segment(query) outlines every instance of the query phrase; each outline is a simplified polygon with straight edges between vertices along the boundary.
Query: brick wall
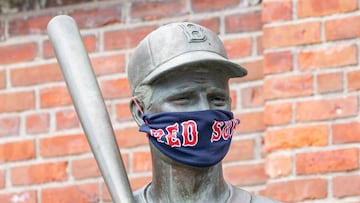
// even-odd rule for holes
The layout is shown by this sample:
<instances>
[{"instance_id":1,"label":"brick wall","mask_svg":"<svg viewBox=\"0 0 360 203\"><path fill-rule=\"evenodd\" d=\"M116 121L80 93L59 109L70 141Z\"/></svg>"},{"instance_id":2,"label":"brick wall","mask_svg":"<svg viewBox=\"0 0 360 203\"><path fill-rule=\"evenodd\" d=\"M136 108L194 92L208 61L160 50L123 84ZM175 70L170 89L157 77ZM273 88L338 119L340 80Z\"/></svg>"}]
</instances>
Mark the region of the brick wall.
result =
<instances>
[{"instance_id":1,"label":"brick wall","mask_svg":"<svg viewBox=\"0 0 360 203\"><path fill-rule=\"evenodd\" d=\"M80 28L107 104L133 190L151 180L151 166L146 137L140 133L128 110L130 93L126 78L125 67L133 47L150 31L163 24L176 21L192 21L206 26L218 33L224 42L230 58L246 67L250 74L245 78L231 80L232 109L242 123L233 139L232 147L224 162L224 172L227 180L249 191L276 198L288 202L360 202L360 181L359 154L360 132L359 110L360 70L358 66L359 54L360 21L359 0L264 0L260 3L253 0L212 1L208 0L181 0L140 2L109 1L66 1L67 5L59 5L41 8L26 12L17 12L1 15L0 21L0 202L56 203L61 202L111 202L109 196L79 123L46 33L47 22L56 14L68 14L75 18Z\"/></svg>"},{"instance_id":2,"label":"brick wall","mask_svg":"<svg viewBox=\"0 0 360 203\"><path fill-rule=\"evenodd\" d=\"M360 140L359 121L359 96L360 82L354 78L360 74L359 63L359 0L327 0L301 0L293 1L285 0L283 1L263 1L262 6L264 61L263 65L264 77L263 97L264 101L264 123L266 127L264 134L264 149L267 153L265 160L265 170L270 179L261 193L267 195L287 201L300 201L318 199L322 202L347 202L360 201L359 144Z\"/></svg>"}]
</instances>

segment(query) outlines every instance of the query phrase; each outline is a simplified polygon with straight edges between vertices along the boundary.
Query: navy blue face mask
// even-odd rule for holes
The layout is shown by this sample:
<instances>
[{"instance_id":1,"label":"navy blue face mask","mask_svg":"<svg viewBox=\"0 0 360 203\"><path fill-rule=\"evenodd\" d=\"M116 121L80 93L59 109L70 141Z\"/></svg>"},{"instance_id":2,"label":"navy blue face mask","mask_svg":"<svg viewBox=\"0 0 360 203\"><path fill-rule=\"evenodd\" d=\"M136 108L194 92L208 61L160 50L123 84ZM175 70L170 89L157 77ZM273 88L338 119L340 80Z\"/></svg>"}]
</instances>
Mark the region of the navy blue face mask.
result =
<instances>
[{"instance_id":1,"label":"navy blue face mask","mask_svg":"<svg viewBox=\"0 0 360 203\"><path fill-rule=\"evenodd\" d=\"M148 137L151 143L161 152L172 159L183 164L196 167L207 167L212 166L220 162L228 152L233 134L236 127L241 121L237 119L233 119L233 115L231 112L220 110L204 110L206 111L184 112L168 112L152 114L144 114L142 117L145 123L140 126L140 131L148 134Z\"/></svg>"}]
</instances>

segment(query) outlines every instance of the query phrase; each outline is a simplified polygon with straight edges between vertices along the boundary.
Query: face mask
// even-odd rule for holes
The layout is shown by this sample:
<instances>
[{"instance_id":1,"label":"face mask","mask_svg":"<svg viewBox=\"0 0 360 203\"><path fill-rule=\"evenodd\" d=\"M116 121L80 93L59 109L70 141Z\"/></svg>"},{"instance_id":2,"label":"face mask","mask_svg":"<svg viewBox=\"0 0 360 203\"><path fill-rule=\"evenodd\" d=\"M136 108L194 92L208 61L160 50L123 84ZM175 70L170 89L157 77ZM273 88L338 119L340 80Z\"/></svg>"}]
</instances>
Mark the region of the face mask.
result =
<instances>
[{"instance_id":1,"label":"face mask","mask_svg":"<svg viewBox=\"0 0 360 203\"><path fill-rule=\"evenodd\" d=\"M225 156L229 149L233 133L236 127L241 121L237 119L233 119L233 115L231 112L220 110L204 110L206 111L184 112L168 112L152 114L143 114L143 120L146 123L139 127L141 132L146 132L151 143L161 152L172 159L183 164L196 167L207 167L212 166L220 162Z\"/></svg>"}]
</instances>

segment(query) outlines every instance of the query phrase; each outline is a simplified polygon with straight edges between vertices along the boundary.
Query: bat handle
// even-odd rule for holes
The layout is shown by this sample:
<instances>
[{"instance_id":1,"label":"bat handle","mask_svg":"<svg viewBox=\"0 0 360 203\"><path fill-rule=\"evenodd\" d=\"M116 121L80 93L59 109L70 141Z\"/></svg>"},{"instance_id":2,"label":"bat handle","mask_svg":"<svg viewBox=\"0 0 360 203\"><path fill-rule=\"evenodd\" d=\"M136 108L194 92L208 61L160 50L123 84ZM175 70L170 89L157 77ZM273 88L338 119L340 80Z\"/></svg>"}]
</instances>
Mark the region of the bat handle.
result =
<instances>
[{"instance_id":1,"label":"bat handle","mask_svg":"<svg viewBox=\"0 0 360 203\"><path fill-rule=\"evenodd\" d=\"M119 148L116 141L110 119L104 101L87 53L75 21L70 16L60 15L53 18L48 24L48 31L49 37L55 51L56 57L60 65L66 83L84 131L101 172L112 198L115 203L133 203L134 199L124 165L121 156Z\"/></svg>"}]
</instances>

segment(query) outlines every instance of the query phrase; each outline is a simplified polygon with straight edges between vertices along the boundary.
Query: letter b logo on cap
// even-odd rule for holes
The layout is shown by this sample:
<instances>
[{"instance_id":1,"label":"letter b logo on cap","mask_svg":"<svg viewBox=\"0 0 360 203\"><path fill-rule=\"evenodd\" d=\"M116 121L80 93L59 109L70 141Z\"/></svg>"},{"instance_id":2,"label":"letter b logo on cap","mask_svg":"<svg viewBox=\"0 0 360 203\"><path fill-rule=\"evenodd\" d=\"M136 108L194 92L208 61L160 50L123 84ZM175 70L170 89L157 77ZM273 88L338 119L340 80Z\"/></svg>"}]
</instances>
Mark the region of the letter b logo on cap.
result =
<instances>
[{"instance_id":1,"label":"letter b logo on cap","mask_svg":"<svg viewBox=\"0 0 360 203\"><path fill-rule=\"evenodd\" d=\"M196 42L202 42L206 41L206 36L203 29L200 27L199 27L194 24L189 23L185 25L180 25L182 28L186 37L187 37L189 43Z\"/></svg>"}]
</instances>

